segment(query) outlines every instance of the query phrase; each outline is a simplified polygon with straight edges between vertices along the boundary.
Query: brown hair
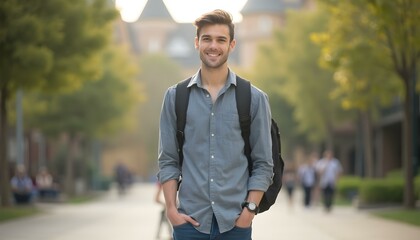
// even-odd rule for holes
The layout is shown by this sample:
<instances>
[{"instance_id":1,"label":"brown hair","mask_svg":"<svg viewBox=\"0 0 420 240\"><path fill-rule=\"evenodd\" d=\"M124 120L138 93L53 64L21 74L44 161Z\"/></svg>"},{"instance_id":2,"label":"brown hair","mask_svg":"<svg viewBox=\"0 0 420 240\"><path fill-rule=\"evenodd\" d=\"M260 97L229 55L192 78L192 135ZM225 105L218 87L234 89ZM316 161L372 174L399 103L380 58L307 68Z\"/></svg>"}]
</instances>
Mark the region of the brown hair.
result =
<instances>
[{"instance_id":1,"label":"brown hair","mask_svg":"<svg viewBox=\"0 0 420 240\"><path fill-rule=\"evenodd\" d=\"M206 13L201 16L195 20L194 25L196 26L197 30L196 34L198 39L201 29L206 25L211 25L220 24L227 25L229 29L230 41L231 42L234 38L234 25L232 22L232 17L229 13L225 11L220 9L216 9L216 10Z\"/></svg>"}]
</instances>

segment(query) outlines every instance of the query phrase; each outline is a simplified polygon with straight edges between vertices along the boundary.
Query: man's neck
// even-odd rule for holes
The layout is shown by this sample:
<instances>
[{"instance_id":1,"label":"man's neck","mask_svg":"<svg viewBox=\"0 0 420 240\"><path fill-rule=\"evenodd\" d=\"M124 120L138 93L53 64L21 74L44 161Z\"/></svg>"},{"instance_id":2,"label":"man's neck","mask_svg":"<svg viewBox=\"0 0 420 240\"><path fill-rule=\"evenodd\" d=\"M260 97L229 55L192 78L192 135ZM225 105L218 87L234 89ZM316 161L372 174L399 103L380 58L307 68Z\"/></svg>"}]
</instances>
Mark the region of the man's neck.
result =
<instances>
[{"instance_id":1,"label":"man's neck","mask_svg":"<svg viewBox=\"0 0 420 240\"><path fill-rule=\"evenodd\" d=\"M210 88L224 86L227 80L229 70L226 66L225 68L215 69L201 68L201 79L203 86L212 87Z\"/></svg>"}]
</instances>

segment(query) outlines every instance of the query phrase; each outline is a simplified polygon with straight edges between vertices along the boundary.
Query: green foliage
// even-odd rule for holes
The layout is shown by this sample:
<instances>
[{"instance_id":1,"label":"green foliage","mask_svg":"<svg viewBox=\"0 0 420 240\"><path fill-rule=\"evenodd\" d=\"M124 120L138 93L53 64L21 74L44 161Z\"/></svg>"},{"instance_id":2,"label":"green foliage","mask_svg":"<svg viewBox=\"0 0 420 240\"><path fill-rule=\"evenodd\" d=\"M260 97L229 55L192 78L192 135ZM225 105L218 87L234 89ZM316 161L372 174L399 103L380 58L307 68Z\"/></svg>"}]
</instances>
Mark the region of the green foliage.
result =
<instances>
[{"instance_id":1,"label":"green foliage","mask_svg":"<svg viewBox=\"0 0 420 240\"><path fill-rule=\"evenodd\" d=\"M1 89L5 88L12 94L17 89L32 89L37 88L52 90L70 88L74 89L80 86L85 77L90 78L98 74L101 69L94 63L97 58L96 53L106 45L109 39L111 22L117 15L115 9L104 0L87 1L83 0L68 1L62 0L37 0L29 2L9 0L5 0L0 2L0 16L2 24L0 26L0 70L2 77L0 85Z\"/></svg>"},{"instance_id":2,"label":"green foliage","mask_svg":"<svg viewBox=\"0 0 420 240\"><path fill-rule=\"evenodd\" d=\"M82 195L80 196L76 196L69 199L68 202L72 204L85 204L93 201L97 199L99 197L95 195Z\"/></svg>"},{"instance_id":3,"label":"green foliage","mask_svg":"<svg viewBox=\"0 0 420 240\"><path fill-rule=\"evenodd\" d=\"M139 115L141 132L139 133L143 142L147 148L148 162L154 162L156 158L158 139L160 112L164 94L167 88L184 79L183 75L182 77L181 68L173 61L163 55L146 55L141 58L139 65L142 70L139 76L139 79L145 90L145 102L141 106Z\"/></svg>"},{"instance_id":4,"label":"green foliage","mask_svg":"<svg viewBox=\"0 0 420 240\"><path fill-rule=\"evenodd\" d=\"M342 120L343 113L340 109L336 101L333 101L330 95L335 85L333 80L332 71L319 67L318 60L321 54L319 47L311 40L311 36L315 33L324 31L326 26L328 14L324 12L291 12L287 14L287 24L284 29L276 33L275 37L271 43L262 47L259 52L253 78L259 81L254 83L267 91L270 97L270 101L273 105L273 100L285 100L293 111L293 117L297 124L297 135L304 134L308 140L317 143L324 141L331 133L331 129ZM282 118L289 113L275 113L279 110L273 108L273 115L280 115L279 123ZM277 95L281 97L272 97Z\"/></svg>"},{"instance_id":5,"label":"green foliage","mask_svg":"<svg viewBox=\"0 0 420 240\"><path fill-rule=\"evenodd\" d=\"M376 204L381 203L379 204L388 203L402 203L403 201L404 181L401 179L396 179L394 178L390 179L365 179L359 189L360 202L364 204Z\"/></svg>"},{"instance_id":6,"label":"green foliage","mask_svg":"<svg viewBox=\"0 0 420 240\"><path fill-rule=\"evenodd\" d=\"M30 216L36 214L40 212L39 210L31 206L27 207L14 207L4 208L0 208L0 222L2 222L18 218L23 217Z\"/></svg>"},{"instance_id":7,"label":"green foliage","mask_svg":"<svg viewBox=\"0 0 420 240\"><path fill-rule=\"evenodd\" d=\"M338 193L340 197L347 198L350 196L358 195L359 199L362 204L379 204L396 203L400 204L403 200L404 182L403 172L400 170L396 170L389 172L385 178L377 179L363 179L359 177L349 176L341 177L338 183L337 188ZM417 176L414 181L415 189L415 195L417 199L420 197L420 176Z\"/></svg>"},{"instance_id":8,"label":"green foliage","mask_svg":"<svg viewBox=\"0 0 420 240\"><path fill-rule=\"evenodd\" d=\"M352 200L358 193L360 187L362 183L362 179L360 177L354 176L342 176L344 177L340 177L340 178L337 185L337 191L339 196L344 199Z\"/></svg>"},{"instance_id":9,"label":"green foliage","mask_svg":"<svg viewBox=\"0 0 420 240\"><path fill-rule=\"evenodd\" d=\"M397 221L408 223L413 225L420 226L420 211L418 210L389 210L385 211L373 212L374 215L384 218Z\"/></svg>"},{"instance_id":10,"label":"green foliage","mask_svg":"<svg viewBox=\"0 0 420 240\"><path fill-rule=\"evenodd\" d=\"M134 125L129 121L134 121L134 116L132 115L134 108L140 100L141 93L139 85L135 79L136 72L132 61L122 49L114 48L106 50L102 55L102 60L98 63L103 67L104 71L100 79L93 81L88 81L79 89L73 92L58 94L33 94L27 97L25 103L26 122L28 127L41 129L45 133L51 136L56 136L64 131L73 134L82 133L84 137L91 138L104 138L128 129Z\"/></svg>"},{"instance_id":11,"label":"green foliage","mask_svg":"<svg viewBox=\"0 0 420 240\"><path fill-rule=\"evenodd\" d=\"M399 93L401 94L402 86L398 80L393 68L389 52L384 44L378 44L379 40L376 31L377 20L370 14L366 13L366 3L358 1L327 1L325 7L331 15L328 26L327 31L315 35L313 40L322 46L322 51L321 64L326 67L333 69L335 73L334 76L337 86L333 91L332 96L340 101L343 108L348 109L358 109L364 111L369 110L374 113L378 111L378 107L380 107L390 103L391 99Z\"/></svg>"}]
</instances>

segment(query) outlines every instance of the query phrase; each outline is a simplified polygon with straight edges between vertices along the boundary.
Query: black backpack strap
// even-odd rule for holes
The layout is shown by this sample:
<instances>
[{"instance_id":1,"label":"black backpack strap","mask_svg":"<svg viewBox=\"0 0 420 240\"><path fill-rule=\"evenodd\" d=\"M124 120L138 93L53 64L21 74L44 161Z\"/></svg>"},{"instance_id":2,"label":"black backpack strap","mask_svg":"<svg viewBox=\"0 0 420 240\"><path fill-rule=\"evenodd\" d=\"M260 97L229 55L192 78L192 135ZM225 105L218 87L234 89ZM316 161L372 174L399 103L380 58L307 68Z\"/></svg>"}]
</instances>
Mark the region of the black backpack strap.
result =
<instances>
[{"instance_id":1,"label":"black backpack strap","mask_svg":"<svg viewBox=\"0 0 420 240\"><path fill-rule=\"evenodd\" d=\"M190 83L191 78L182 81L177 84L176 88L175 107L175 111L177 119L177 130L176 135L178 143L179 165L181 168L183 161L183 146L185 138L184 131L186 123L186 117L189 100L190 89L188 87L189 81Z\"/></svg>"},{"instance_id":2,"label":"black backpack strap","mask_svg":"<svg viewBox=\"0 0 420 240\"><path fill-rule=\"evenodd\" d=\"M240 125L242 137L244 140L244 152L248 160L248 168L251 176L252 169L251 152L250 141L251 115L250 117L251 97L251 86L250 82L245 80L238 76L236 78L237 83L235 91L236 97L236 102Z\"/></svg>"}]
</instances>

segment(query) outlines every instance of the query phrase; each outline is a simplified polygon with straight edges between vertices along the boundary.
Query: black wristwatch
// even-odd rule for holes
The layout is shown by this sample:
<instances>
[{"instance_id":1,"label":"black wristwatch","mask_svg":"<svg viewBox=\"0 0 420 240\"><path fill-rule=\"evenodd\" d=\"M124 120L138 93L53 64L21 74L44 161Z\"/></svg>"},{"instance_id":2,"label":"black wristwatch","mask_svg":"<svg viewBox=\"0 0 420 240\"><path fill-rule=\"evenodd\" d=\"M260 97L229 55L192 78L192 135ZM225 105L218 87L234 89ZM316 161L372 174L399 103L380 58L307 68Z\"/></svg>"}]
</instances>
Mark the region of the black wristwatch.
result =
<instances>
[{"instance_id":1,"label":"black wristwatch","mask_svg":"<svg viewBox=\"0 0 420 240\"><path fill-rule=\"evenodd\" d=\"M244 202L241 204L243 209L245 206L249 211L255 214L257 214L259 211L259 209L256 203L250 202Z\"/></svg>"}]
</instances>

